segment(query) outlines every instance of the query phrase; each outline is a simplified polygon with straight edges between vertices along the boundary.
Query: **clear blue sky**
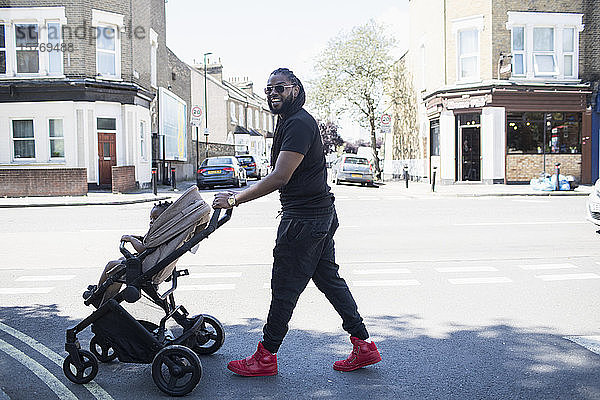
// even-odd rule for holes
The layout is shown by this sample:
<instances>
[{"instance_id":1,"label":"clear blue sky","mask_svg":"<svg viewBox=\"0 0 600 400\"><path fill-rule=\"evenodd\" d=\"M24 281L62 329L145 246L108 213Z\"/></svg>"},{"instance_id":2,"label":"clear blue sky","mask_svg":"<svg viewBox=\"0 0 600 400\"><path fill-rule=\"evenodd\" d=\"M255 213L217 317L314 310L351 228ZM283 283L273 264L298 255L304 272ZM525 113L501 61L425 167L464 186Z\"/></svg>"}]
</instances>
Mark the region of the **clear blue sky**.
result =
<instances>
[{"instance_id":1,"label":"clear blue sky","mask_svg":"<svg viewBox=\"0 0 600 400\"><path fill-rule=\"evenodd\" d=\"M310 79L315 58L326 46L328 41L343 31L349 31L352 27L363 24L371 18L387 25L398 41L398 56L406 49L408 41L408 0L345 0L308 0L295 2L266 0L250 1L169 0L167 4L167 45L184 61L191 64L195 60L201 64L205 51L214 53L209 58L216 61L219 57L224 67L224 77L248 77L253 81L256 92L262 90L271 71L279 67L289 67L304 81ZM347 137L357 137L362 134L354 127L348 126L343 133Z\"/></svg>"}]
</instances>

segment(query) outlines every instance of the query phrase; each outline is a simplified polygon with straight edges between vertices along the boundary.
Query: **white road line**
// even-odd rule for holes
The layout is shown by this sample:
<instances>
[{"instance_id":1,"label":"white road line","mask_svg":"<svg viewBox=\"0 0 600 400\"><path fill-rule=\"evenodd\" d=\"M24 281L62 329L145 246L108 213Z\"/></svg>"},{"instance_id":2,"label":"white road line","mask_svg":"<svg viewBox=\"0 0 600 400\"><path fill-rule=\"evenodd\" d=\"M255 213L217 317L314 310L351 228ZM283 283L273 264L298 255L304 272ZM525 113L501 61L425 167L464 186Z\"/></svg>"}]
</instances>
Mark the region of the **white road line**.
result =
<instances>
[{"instance_id":1,"label":"white road line","mask_svg":"<svg viewBox=\"0 0 600 400\"><path fill-rule=\"evenodd\" d=\"M491 222L471 223L453 224L453 226L487 226L508 225L544 225L567 224L589 224L585 221L538 221L536 222Z\"/></svg>"},{"instance_id":2,"label":"white road line","mask_svg":"<svg viewBox=\"0 0 600 400\"><path fill-rule=\"evenodd\" d=\"M483 277L479 278L456 278L448 279L449 283L454 284L476 284L499 283L510 283L513 281L506 277Z\"/></svg>"},{"instance_id":3,"label":"white road line","mask_svg":"<svg viewBox=\"0 0 600 400\"><path fill-rule=\"evenodd\" d=\"M0 350L4 352L30 370L56 394L59 399L64 399L77 400L77 397L61 382L51 373L39 363L16 348L1 339L0 340Z\"/></svg>"},{"instance_id":4,"label":"white road line","mask_svg":"<svg viewBox=\"0 0 600 400\"><path fill-rule=\"evenodd\" d=\"M73 279L77 275L53 275L49 276L22 276L14 280L17 282L31 282L58 281L67 281Z\"/></svg>"},{"instance_id":5,"label":"white road line","mask_svg":"<svg viewBox=\"0 0 600 400\"><path fill-rule=\"evenodd\" d=\"M26 344L62 368L63 360L61 356L29 336L1 322L0 323L0 330L1 330L12 336ZM114 400L106 391L95 382L93 381L83 385L97 400Z\"/></svg>"},{"instance_id":6,"label":"white road line","mask_svg":"<svg viewBox=\"0 0 600 400\"><path fill-rule=\"evenodd\" d=\"M352 286L361 287L377 287L400 286L417 286L421 284L418 280L410 279L408 280L379 280L357 281L352 281Z\"/></svg>"},{"instance_id":7,"label":"white road line","mask_svg":"<svg viewBox=\"0 0 600 400\"><path fill-rule=\"evenodd\" d=\"M552 281L575 280L581 280L600 279L600 275L593 273L583 273L579 274L545 275L536 275L536 277L544 281Z\"/></svg>"},{"instance_id":8,"label":"white road line","mask_svg":"<svg viewBox=\"0 0 600 400\"><path fill-rule=\"evenodd\" d=\"M520 268L524 270L537 270L560 269L568 269L579 268L575 265L570 263L559 263L555 264L537 264L523 265L519 265Z\"/></svg>"},{"instance_id":9,"label":"white road line","mask_svg":"<svg viewBox=\"0 0 600 400\"><path fill-rule=\"evenodd\" d=\"M442 273L466 272L495 272L499 270L495 268L487 266L478 266L470 267L458 266L456 267L441 267L435 268L436 271Z\"/></svg>"},{"instance_id":10,"label":"white road line","mask_svg":"<svg viewBox=\"0 0 600 400\"><path fill-rule=\"evenodd\" d=\"M183 285L178 287L177 290L182 291L210 291L231 290L235 290L236 286L235 284L212 284L208 285Z\"/></svg>"},{"instance_id":11,"label":"white road line","mask_svg":"<svg viewBox=\"0 0 600 400\"><path fill-rule=\"evenodd\" d=\"M201 279L208 278L238 278L242 276L242 272L204 272L202 273L193 273L189 275L189 278Z\"/></svg>"},{"instance_id":12,"label":"white road line","mask_svg":"<svg viewBox=\"0 0 600 400\"><path fill-rule=\"evenodd\" d=\"M405 268L391 268L387 269L383 268L385 269L377 269L359 270L355 270L354 269L353 274L360 275L368 275L389 274L408 274L412 272L409 269Z\"/></svg>"},{"instance_id":13,"label":"white road line","mask_svg":"<svg viewBox=\"0 0 600 400\"><path fill-rule=\"evenodd\" d=\"M600 355L600 336L565 336L563 338L571 341L595 353Z\"/></svg>"},{"instance_id":14,"label":"white road line","mask_svg":"<svg viewBox=\"0 0 600 400\"><path fill-rule=\"evenodd\" d=\"M0 288L0 295L4 295L9 294L7 295L22 294L46 294L52 291L54 287L34 287L30 288Z\"/></svg>"}]
</instances>

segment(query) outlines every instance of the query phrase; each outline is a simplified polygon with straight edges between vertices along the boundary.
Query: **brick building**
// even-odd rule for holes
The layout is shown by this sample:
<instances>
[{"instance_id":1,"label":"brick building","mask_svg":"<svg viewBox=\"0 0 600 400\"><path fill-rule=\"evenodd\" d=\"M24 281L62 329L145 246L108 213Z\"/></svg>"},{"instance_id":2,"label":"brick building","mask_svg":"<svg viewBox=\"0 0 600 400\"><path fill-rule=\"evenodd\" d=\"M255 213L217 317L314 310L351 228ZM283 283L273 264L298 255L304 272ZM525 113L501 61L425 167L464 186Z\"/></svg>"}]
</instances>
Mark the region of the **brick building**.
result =
<instances>
[{"instance_id":1,"label":"brick building","mask_svg":"<svg viewBox=\"0 0 600 400\"><path fill-rule=\"evenodd\" d=\"M135 174L132 178L140 187L150 184L152 164L169 167L170 163L177 164L178 174L193 174L193 168L184 168L190 149L188 118L190 96L189 69L166 46L164 0L146 0L89 2L81 0L56 1L48 0L0 0L0 170L11 170L13 178L20 175L33 187L21 195L73 194L72 184L80 190L79 179L71 183L63 177L81 169L88 185L95 186L111 185L113 166L132 166L117 170ZM0 195L17 195L4 180L0 185ZM53 192L43 189L54 182Z\"/></svg>"},{"instance_id":2,"label":"brick building","mask_svg":"<svg viewBox=\"0 0 600 400\"><path fill-rule=\"evenodd\" d=\"M421 136L426 139L428 154L423 168L430 173L434 166L443 183L470 181L489 183L527 182L542 172L553 173L555 163L561 162L561 173L573 175L589 184L599 172L591 166L598 160L598 130L593 130L593 92L599 64L590 60L598 46L597 13L593 0L539 0L535 1L509 0L477 0L469 2L458 0L410 0L411 29L408 67L412 74L419 101L419 128Z\"/></svg>"}]
</instances>

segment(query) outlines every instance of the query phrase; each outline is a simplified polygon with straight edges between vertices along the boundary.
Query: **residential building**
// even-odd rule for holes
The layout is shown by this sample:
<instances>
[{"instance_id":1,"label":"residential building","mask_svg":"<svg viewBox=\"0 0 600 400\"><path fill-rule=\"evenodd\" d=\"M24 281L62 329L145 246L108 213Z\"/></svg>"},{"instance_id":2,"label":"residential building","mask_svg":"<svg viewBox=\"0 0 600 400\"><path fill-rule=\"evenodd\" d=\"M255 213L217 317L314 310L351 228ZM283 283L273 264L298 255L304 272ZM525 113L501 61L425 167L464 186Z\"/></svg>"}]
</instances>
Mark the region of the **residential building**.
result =
<instances>
[{"instance_id":1,"label":"residential building","mask_svg":"<svg viewBox=\"0 0 600 400\"><path fill-rule=\"evenodd\" d=\"M170 163L183 163L188 157L188 132L189 74L174 54L167 49L165 37L165 9L163 0L133 0L129 2L109 0L94 4L78 0L54 1L11 0L0 2L0 142L0 173L9 175L16 181L27 180L30 189L18 191L7 185L0 184L0 194L17 195L84 194L89 186L111 185L114 173L129 173L128 180L140 186L150 185L152 164L168 169Z\"/></svg>"},{"instance_id":2,"label":"residential building","mask_svg":"<svg viewBox=\"0 0 600 400\"><path fill-rule=\"evenodd\" d=\"M589 41L598 37L586 34L591 13L598 13L589 1L540 0L527 2L512 0L410 0L410 46L407 63L419 101L418 124L421 137L425 139L427 154L424 161L425 176L431 176L434 166L442 183L469 182L496 183L528 182L542 173L554 173L556 163L560 163L561 173L573 175L585 183L592 182L592 140L597 140L598 131L592 132L591 89L590 78L598 71L598 64L586 63L588 48L593 48Z\"/></svg>"}]
</instances>

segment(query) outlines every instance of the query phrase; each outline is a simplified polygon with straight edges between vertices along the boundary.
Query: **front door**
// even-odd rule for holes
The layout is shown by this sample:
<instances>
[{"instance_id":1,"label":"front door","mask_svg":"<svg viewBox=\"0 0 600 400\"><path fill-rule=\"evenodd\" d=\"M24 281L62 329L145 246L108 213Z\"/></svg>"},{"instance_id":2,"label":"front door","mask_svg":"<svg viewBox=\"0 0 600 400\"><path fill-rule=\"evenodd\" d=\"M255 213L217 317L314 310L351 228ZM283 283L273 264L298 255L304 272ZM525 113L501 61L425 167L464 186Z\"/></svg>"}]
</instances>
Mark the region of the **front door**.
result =
<instances>
[{"instance_id":1,"label":"front door","mask_svg":"<svg viewBox=\"0 0 600 400\"><path fill-rule=\"evenodd\" d=\"M461 127L461 164L460 162L461 170L461 181L480 181L481 179L480 172L481 166L480 133L480 127Z\"/></svg>"},{"instance_id":2,"label":"front door","mask_svg":"<svg viewBox=\"0 0 600 400\"><path fill-rule=\"evenodd\" d=\"M99 185L112 185L112 166L116 166L116 133L102 133L98 132L98 145L99 167Z\"/></svg>"}]
</instances>

